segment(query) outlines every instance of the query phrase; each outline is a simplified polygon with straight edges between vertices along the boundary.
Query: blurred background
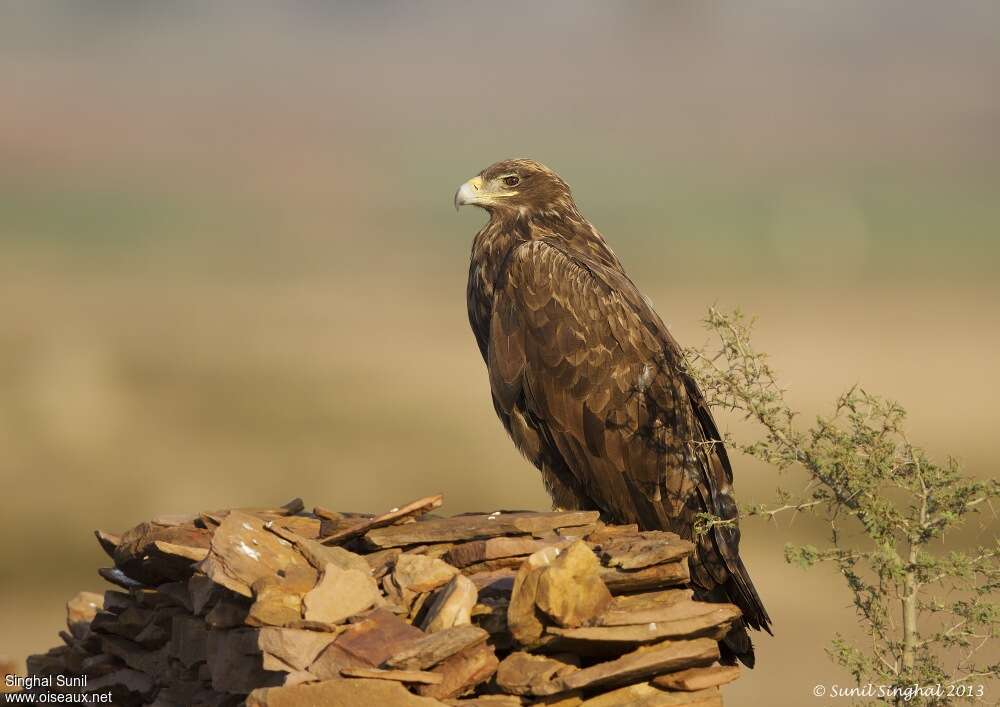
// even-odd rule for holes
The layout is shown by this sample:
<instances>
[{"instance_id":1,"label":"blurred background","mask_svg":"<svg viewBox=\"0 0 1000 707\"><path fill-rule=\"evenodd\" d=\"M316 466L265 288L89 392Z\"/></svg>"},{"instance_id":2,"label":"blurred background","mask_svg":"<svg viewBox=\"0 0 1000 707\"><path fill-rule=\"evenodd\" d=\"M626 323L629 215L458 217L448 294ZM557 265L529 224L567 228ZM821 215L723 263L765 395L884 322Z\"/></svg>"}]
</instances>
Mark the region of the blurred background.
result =
<instances>
[{"instance_id":1,"label":"blurred background","mask_svg":"<svg viewBox=\"0 0 1000 707\"><path fill-rule=\"evenodd\" d=\"M836 394L857 381L909 408L912 437L937 456L956 455L975 475L995 474L1000 224L1000 5L990 2L635 2L211 2L4 2L0 11L0 298L0 652L16 661L56 643L65 600L78 590L103 587L94 570L105 560L90 531L118 531L159 513L281 503L294 496L335 509L375 512L432 492L446 493L445 512L548 507L537 473L520 458L494 418L485 371L467 324L464 294L469 247L485 215L451 207L458 184L501 157L530 156L556 169L683 344L705 341L699 321L709 305L738 306L760 317L756 344L771 354L794 403L809 416L829 410ZM842 580L827 570L800 571L781 559L784 541L823 538L801 519L792 527L750 522L744 529L744 556L775 621L777 637L759 640L758 669L727 689L732 705L766 694L775 706L808 703L814 683L847 681L823 654L828 638L856 622ZM736 491L742 501L769 501L779 481L774 471L738 458ZM971 528L967 540L987 540L994 531Z\"/></svg>"}]
</instances>

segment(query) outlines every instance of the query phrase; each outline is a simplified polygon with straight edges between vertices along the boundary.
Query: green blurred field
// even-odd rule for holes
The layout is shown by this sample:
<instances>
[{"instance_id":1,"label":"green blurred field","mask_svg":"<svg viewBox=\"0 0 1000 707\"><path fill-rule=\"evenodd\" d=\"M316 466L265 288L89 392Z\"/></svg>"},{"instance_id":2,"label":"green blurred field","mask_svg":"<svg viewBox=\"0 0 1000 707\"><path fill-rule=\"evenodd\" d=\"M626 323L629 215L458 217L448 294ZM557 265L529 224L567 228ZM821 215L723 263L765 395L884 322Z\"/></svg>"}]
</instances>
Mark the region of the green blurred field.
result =
<instances>
[{"instance_id":1,"label":"green blurred field","mask_svg":"<svg viewBox=\"0 0 1000 707\"><path fill-rule=\"evenodd\" d=\"M866 35L855 58L870 69L856 74L796 43L768 51L787 36L776 29L742 33L731 17L648 13L678 40L661 50L640 24L614 14L613 43L669 64L697 48L683 38L701 35L724 51L664 72L662 92L627 74L630 58L611 53L602 65L575 54L582 76L553 86L504 43L446 29L444 5L408 16L398 8L374 19L362 11L274 18L270 11L202 17L21 11L0 22L0 60L6 68L0 127L0 482L4 490L0 540L0 652L16 659L55 644L64 600L79 588L100 588L94 527L117 531L158 513L283 502L296 495L331 508L372 512L442 490L448 511L547 506L541 484L504 435L490 404L485 373L466 321L464 291L469 246L482 215L450 210L455 186L497 158L527 154L553 165L573 186L579 202L684 344L704 340L698 321L710 303L739 307L760 317L757 344L771 353L793 399L809 416L827 409L837 392L856 382L900 400L910 411L912 436L937 455L955 454L977 475L995 475L1000 291L995 274L1000 245L999 97L983 87L999 55L960 51L985 34L974 14L945 28L957 51L938 66L899 67L876 50L883 37ZM760 640L758 669L728 690L734 704L767 693L772 704L802 705L816 682L844 681L822 654L826 640L855 621L839 577L784 566L783 542L818 537L807 521L788 529L751 524L744 530L746 561L775 620L777 638ZM736 486L740 498L766 500L779 481L772 471L739 459ZM558 20L525 4L516 10L540 37ZM589 4L577 31L584 38L609 30ZM772 79L748 86L739 47ZM493 83L522 98L497 111ZM635 104L623 112L621 81L636 81ZM893 48L915 57L923 29ZM493 64L494 51L509 58L519 83ZM566 60L554 50L542 58L561 68ZM990 532L972 529L963 540L988 539Z\"/></svg>"}]
</instances>

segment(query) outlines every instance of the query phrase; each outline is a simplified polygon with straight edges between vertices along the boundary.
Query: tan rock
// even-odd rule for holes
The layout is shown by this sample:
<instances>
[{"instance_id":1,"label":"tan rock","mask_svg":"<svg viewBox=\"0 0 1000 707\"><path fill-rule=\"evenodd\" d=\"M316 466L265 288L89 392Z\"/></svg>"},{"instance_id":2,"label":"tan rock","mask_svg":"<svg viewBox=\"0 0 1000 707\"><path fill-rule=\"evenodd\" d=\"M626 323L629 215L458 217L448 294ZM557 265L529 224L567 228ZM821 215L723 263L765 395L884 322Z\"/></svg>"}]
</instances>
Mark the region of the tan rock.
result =
<instances>
[{"instance_id":1,"label":"tan rock","mask_svg":"<svg viewBox=\"0 0 1000 707\"><path fill-rule=\"evenodd\" d=\"M670 589L662 591L619 596L615 598L604 613L597 620L597 625L609 626L647 623L675 619L681 610L676 607L691 601L692 589Z\"/></svg>"},{"instance_id":2,"label":"tan rock","mask_svg":"<svg viewBox=\"0 0 1000 707\"><path fill-rule=\"evenodd\" d=\"M390 680L397 682L419 684L440 684L443 680L443 676L438 673L423 671L391 670L371 668L346 667L341 670L341 674L346 677L351 677Z\"/></svg>"},{"instance_id":3,"label":"tan rock","mask_svg":"<svg viewBox=\"0 0 1000 707\"><path fill-rule=\"evenodd\" d=\"M264 521L257 516L234 510L227 515L212 536L209 555L199 565L199 569L216 583L245 596L252 596L251 587L261 579L283 577L296 570L316 576L316 572L302 555L287 541L264 529Z\"/></svg>"},{"instance_id":4,"label":"tan rock","mask_svg":"<svg viewBox=\"0 0 1000 707\"><path fill-rule=\"evenodd\" d=\"M544 513L514 512L510 513L499 512L481 515L465 515L393 526L369 531L365 536L366 540L377 547L387 547L490 538L505 535L527 535L549 531L559 528L586 525L594 522L600 514L595 511L571 511Z\"/></svg>"},{"instance_id":5,"label":"tan rock","mask_svg":"<svg viewBox=\"0 0 1000 707\"><path fill-rule=\"evenodd\" d=\"M433 672L442 674L442 683L431 685L421 685L417 687L417 692L422 695L442 699L456 697L471 688L489 679L495 672L499 662L492 647L484 642L464 650L446 659L433 668Z\"/></svg>"},{"instance_id":6,"label":"tan rock","mask_svg":"<svg viewBox=\"0 0 1000 707\"><path fill-rule=\"evenodd\" d=\"M435 633L423 635L418 639L409 642L384 660L385 667L409 670L425 670L456 654L486 641L489 634L478 626L464 625L441 630Z\"/></svg>"},{"instance_id":7,"label":"tan rock","mask_svg":"<svg viewBox=\"0 0 1000 707\"><path fill-rule=\"evenodd\" d=\"M351 678L330 680L289 687L280 687L254 690L247 696L246 707L351 707L441 707L444 703L437 700L415 695L407 690L402 684L393 681Z\"/></svg>"},{"instance_id":8,"label":"tan rock","mask_svg":"<svg viewBox=\"0 0 1000 707\"><path fill-rule=\"evenodd\" d=\"M633 570L625 570L614 567L602 567L600 571L601 578L612 593L617 594L649 591L687 584L690 578L688 565L685 559L669 563Z\"/></svg>"},{"instance_id":9,"label":"tan rock","mask_svg":"<svg viewBox=\"0 0 1000 707\"><path fill-rule=\"evenodd\" d=\"M687 638L705 636L720 639L727 633L732 624L741 615L739 610L735 605L693 602L701 613L672 621L654 622L638 625L604 626L573 628L547 627L547 633L578 642L596 642L606 644L635 644L648 643L668 638Z\"/></svg>"},{"instance_id":10,"label":"tan rock","mask_svg":"<svg viewBox=\"0 0 1000 707\"><path fill-rule=\"evenodd\" d=\"M549 686L557 679L579 669L578 661L568 655L566 661L553 656L534 655L524 652L514 652L507 656L500 664L497 671L496 682L505 692L520 695L544 695L553 693Z\"/></svg>"},{"instance_id":11,"label":"tan rock","mask_svg":"<svg viewBox=\"0 0 1000 707\"><path fill-rule=\"evenodd\" d=\"M343 569L333 564L326 564L322 577L315 587L303 599L304 619L334 624L339 623L374 606L382 598L378 586L368 571L363 571L356 569Z\"/></svg>"},{"instance_id":12,"label":"tan rock","mask_svg":"<svg viewBox=\"0 0 1000 707\"><path fill-rule=\"evenodd\" d=\"M581 707L677 707L682 705L686 707L722 707L722 701L717 688L694 692L671 692L662 690L646 682L620 688L591 698L580 703Z\"/></svg>"},{"instance_id":13,"label":"tan rock","mask_svg":"<svg viewBox=\"0 0 1000 707\"><path fill-rule=\"evenodd\" d=\"M636 537L626 537L605 541L600 547L599 553L605 565L611 567L619 567L625 570L633 570L671 562L689 556L694 550L695 545L673 533L660 531L647 531Z\"/></svg>"},{"instance_id":14,"label":"tan rock","mask_svg":"<svg viewBox=\"0 0 1000 707\"><path fill-rule=\"evenodd\" d=\"M388 658L427 636L421 630L407 623L395 615L382 609L376 609L367 614L364 619L353 624L339 636L334 645L367 663L370 667L381 666Z\"/></svg>"},{"instance_id":15,"label":"tan rock","mask_svg":"<svg viewBox=\"0 0 1000 707\"><path fill-rule=\"evenodd\" d=\"M539 577L536 598L536 605L559 625L566 627L582 626L592 621L610 605L613 597L599 576L600 562L584 541L577 541L561 553Z\"/></svg>"},{"instance_id":16,"label":"tan rock","mask_svg":"<svg viewBox=\"0 0 1000 707\"><path fill-rule=\"evenodd\" d=\"M384 514L363 519L357 522L348 523L327 537L322 538L322 542L326 544L337 544L366 533L372 530L395 524L408 519L418 517L440 506L443 501L443 496L438 494L413 501L401 507L394 508Z\"/></svg>"},{"instance_id":17,"label":"tan rock","mask_svg":"<svg viewBox=\"0 0 1000 707\"><path fill-rule=\"evenodd\" d=\"M545 548L529 556L519 569L515 578L507 614L507 622L512 636L519 643L526 646L533 645L542 637L545 627L542 621L543 616L536 606L536 600L539 578L546 567L556 558L558 550L554 548Z\"/></svg>"},{"instance_id":18,"label":"tan rock","mask_svg":"<svg viewBox=\"0 0 1000 707\"><path fill-rule=\"evenodd\" d=\"M524 699L513 695L482 695L463 698L449 699L444 702L453 707L520 707L527 704Z\"/></svg>"},{"instance_id":19,"label":"tan rock","mask_svg":"<svg viewBox=\"0 0 1000 707\"><path fill-rule=\"evenodd\" d=\"M288 519L281 519L264 524L266 529L292 544L307 560L316 569L322 571L327 564L333 564L343 569L356 569L370 574L370 566L364 557L340 547L324 545L316 540L305 537L288 527Z\"/></svg>"},{"instance_id":20,"label":"tan rock","mask_svg":"<svg viewBox=\"0 0 1000 707\"><path fill-rule=\"evenodd\" d=\"M450 582L436 593L425 615L421 628L426 631L431 633L455 626L471 623L471 612L478 599L478 592L473 582L461 574L456 574Z\"/></svg>"},{"instance_id":21,"label":"tan rock","mask_svg":"<svg viewBox=\"0 0 1000 707\"><path fill-rule=\"evenodd\" d=\"M463 568L490 560L526 556L550 546L561 547L570 543L562 539L553 539L545 540L522 536L520 537L498 537L468 542L452 546L445 555L445 559L451 564L457 567Z\"/></svg>"},{"instance_id":22,"label":"tan rock","mask_svg":"<svg viewBox=\"0 0 1000 707\"><path fill-rule=\"evenodd\" d=\"M341 672L344 668L355 667L373 667L371 662L355 655L343 649L334 642L325 648L314 661L307 671L320 680L337 679L341 677Z\"/></svg>"},{"instance_id":23,"label":"tan rock","mask_svg":"<svg viewBox=\"0 0 1000 707\"><path fill-rule=\"evenodd\" d=\"M335 640L336 636L322 632L283 628L265 627L258 633L258 645L260 649L280 659L296 670L305 670L314 662L321 652Z\"/></svg>"},{"instance_id":24,"label":"tan rock","mask_svg":"<svg viewBox=\"0 0 1000 707\"><path fill-rule=\"evenodd\" d=\"M439 559L410 553L404 553L397 557L392 575L395 582L403 591L407 590L418 593L431 591L445 585L458 573L458 569Z\"/></svg>"},{"instance_id":25,"label":"tan rock","mask_svg":"<svg viewBox=\"0 0 1000 707\"><path fill-rule=\"evenodd\" d=\"M304 594L293 591L279 578L268 576L256 581L252 588L255 600L246 616L246 624L254 626L284 626L295 622L302 618ZM206 621L212 621L213 609L206 617Z\"/></svg>"},{"instance_id":26,"label":"tan rock","mask_svg":"<svg viewBox=\"0 0 1000 707\"><path fill-rule=\"evenodd\" d=\"M726 666L716 665L714 666L691 668L674 673L659 676L650 681L656 686L672 690L691 691L697 691L712 687L720 686L736 680L740 674L739 666Z\"/></svg>"},{"instance_id":27,"label":"tan rock","mask_svg":"<svg viewBox=\"0 0 1000 707\"><path fill-rule=\"evenodd\" d=\"M719 655L717 641L703 638L686 641L669 641L647 649L634 651L616 659L591 666L564 676L547 688L550 694L566 690L583 689L592 689L599 686L616 685L638 681L669 671L684 668L707 665L717 660Z\"/></svg>"}]
</instances>

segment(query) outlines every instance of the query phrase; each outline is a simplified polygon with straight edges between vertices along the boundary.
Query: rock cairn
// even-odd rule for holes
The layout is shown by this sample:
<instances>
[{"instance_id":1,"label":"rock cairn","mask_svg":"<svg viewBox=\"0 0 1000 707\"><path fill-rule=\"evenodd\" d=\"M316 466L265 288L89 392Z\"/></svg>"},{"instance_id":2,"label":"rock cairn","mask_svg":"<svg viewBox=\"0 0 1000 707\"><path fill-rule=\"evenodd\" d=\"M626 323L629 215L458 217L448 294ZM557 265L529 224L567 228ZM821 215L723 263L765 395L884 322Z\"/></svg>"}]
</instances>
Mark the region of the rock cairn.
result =
<instances>
[{"instance_id":1,"label":"rock cairn","mask_svg":"<svg viewBox=\"0 0 1000 707\"><path fill-rule=\"evenodd\" d=\"M114 564L98 573L116 587L101 594L82 592L67 603L68 630L60 633L64 645L28 659L28 675L51 678L52 685L30 689L112 693L115 705L293 707L308 705L387 707L447 705L467 707L538 705L599 707L722 704L718 686L738 677L738 667L718 665L718 641L740 615L736 606L693 601L686 561L694 546L673 533L602 524L596 512L500 512L441 517L430 514L443 500L435 495L376 516L305 508L299 498L279 508L227 510L156 518L118 535L97 531L97 539Z\"/></svg>"}]
</instances>

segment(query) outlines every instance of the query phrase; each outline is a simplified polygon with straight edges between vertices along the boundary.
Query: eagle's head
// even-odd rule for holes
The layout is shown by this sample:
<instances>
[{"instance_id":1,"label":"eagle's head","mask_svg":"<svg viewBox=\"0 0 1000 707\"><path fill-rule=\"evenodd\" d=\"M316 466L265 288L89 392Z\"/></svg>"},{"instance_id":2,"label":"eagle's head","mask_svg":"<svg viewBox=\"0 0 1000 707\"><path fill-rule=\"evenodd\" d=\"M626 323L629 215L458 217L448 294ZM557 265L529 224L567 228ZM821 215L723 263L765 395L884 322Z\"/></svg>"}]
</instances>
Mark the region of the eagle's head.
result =
<instances>
[{"instance_id":1,"label":"eagle's head","mask_svg":"<svg viewBox=\"0 0 1000 707\"><path fill-rule=\"evenodd\" d=\"M569 186L553 171L541 164L529 159L511 159L495 163L460 186L455 195L454 201L456 209L464 205L473 205L481 207L495 216L514 215L527 216L575 209Z\"/></svg>"}]
</instances>

